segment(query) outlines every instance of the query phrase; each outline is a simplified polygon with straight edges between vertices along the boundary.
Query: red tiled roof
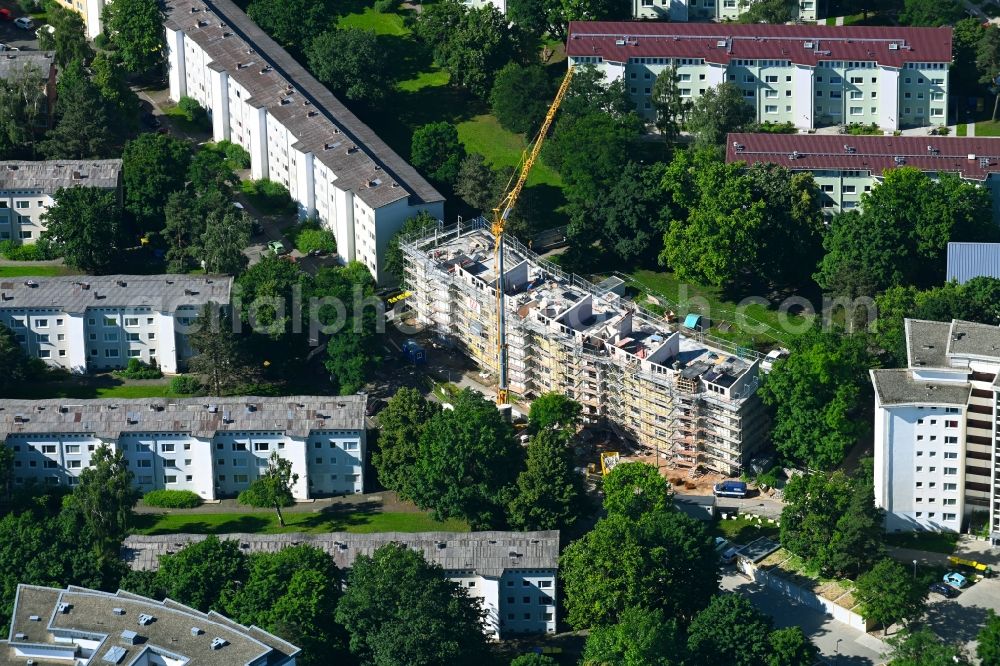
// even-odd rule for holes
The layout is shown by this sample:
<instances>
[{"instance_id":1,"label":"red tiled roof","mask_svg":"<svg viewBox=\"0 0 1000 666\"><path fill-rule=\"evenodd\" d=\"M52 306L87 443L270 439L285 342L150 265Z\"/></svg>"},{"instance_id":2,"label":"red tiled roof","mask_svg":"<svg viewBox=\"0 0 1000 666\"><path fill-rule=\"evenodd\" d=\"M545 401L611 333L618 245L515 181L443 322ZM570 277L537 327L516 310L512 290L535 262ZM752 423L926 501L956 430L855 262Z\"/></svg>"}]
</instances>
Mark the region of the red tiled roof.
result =
<instances>
[{"instance_id":1,"label":"red tiled roof","mask_svg":"<svg viewBox=\"0 0 1000 666\"><path fill-rule=\"evenodd\" d=\"M951 27L931 28L853 26L784 25L648 22L570 22L567 52L569 56L602 56L606 61L625 62L631 57L703 58L707 62L728 64L731 58L788 60L796 64L815 66L819 60L876 61L885 66L898 67L907 62L950 62L952 58L952 31ZM811 41L812 47L804 47Z\"/></svg>"},{"instance_id":2,"label":"red tiled roof","mask_svg":"<svg viewBox=\"0 0 1000 666\"><path fill-rule=\"evenodd\" d=\"M733 133L728 135L726 155L727 162L741 161L750 165L760 162L779 164L793 170L853 170L870 171L880 176L885 170L908 165L929 172L955 172L968 179L984 180L989 173L1000 173L1000 138L946 137L929 136L918 137L789 134L747 133Z\"/></svg>"}]
</instances>

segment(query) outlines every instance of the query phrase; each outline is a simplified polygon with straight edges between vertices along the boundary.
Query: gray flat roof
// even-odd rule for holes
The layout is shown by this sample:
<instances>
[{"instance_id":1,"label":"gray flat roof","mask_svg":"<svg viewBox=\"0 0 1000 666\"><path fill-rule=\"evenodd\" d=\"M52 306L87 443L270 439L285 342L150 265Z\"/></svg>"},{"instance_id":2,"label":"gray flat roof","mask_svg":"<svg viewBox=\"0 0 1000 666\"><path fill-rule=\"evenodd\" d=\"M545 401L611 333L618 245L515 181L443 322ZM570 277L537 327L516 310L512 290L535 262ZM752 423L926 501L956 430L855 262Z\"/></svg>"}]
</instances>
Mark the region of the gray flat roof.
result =
<instances>
[{"instance_id":1,"label":"gray flat roof","mask_svg":"<svg viewBox=\"0 0 1000 666\"><path fill-rule=\"evenodd\" d=\"M166 0L166 27L182 31L202 48L212 60L211 67L223 70L251 94L248 103L257 108L264 108L299 140L295 147L304 152L311 152L336 175L338 187L352 191L370 206L376 208L413 195L420 202L440 202L445 198L366 125L352 113L324 86L251 20L231 0Z\"/></svg>"},{"instance_id":2,"label":"gray flat roof","mask_svg":"<svg viewBox=\"0 0 1000 666\"><path fill-rule=\"evenodd\" d=\"M966 406L971 390L971 385L967 383L932 383L925 381L915 381L908 369L870 370L873 383L879 402L883 406L906 405L949 405Z\"/></svg>"},{"instance_id":3,"label":"gray flat roof","mask_svg":"<svg viewBox=\"0 0 1000 666\"><path fill-rule=\"evenodd\" d=\"M905 327L908 361L910 367L949 367L947 355L947 348L950 323L912 319L906 319L904 323Z\"/></svg>"},{"instance_id":4,"label":"gray flat roof","mask_svg":"<svg viewBox=\"0 0 1000 666\"><path fill-rule=\"evenodd\" d=\"M122 166L122 159L109 159L105 160L61 160L39 161L0 161L0 190L40 190L47 193L52 193L63 187L85 186L112 189L118 188Z\"/></svg>"},{"instance_id":5,"label":"gray flat roof","mask_svg":"<svg viewBox=\"0 0 1000 666\"><path fill-rule=\"evenodd\" d=\"M447 571L470 571L486 577L499 577L506 570L554 570L558 567L559 545L559 531L509 532L498 531L465 533L441 532L411 533L392 532L369 534L343 533L311 534L297 533L275 534L230 534L219 537L240 542L249 551L273 552L292 545L310 545L322 549L331 555L338 567L348 569L359 555L371 555L377 548L390 543L398 543L423 553L427 560L438 564ZM135 570L156 570L159 565L159 557L169 550L176 550L188 544L204 540L206 535L174 534L158 536L131 535L124 542L125 560Z\"/></svg>"},{"instance_id":6,"label":"gray flat roof","mask_svg":"<svg viewBox=\"0 0 1000 666\"><path fill-rule=\"evenodd\" d=\"M983 358L1000 360L1000 326L957 320L952 320L951 325L947 351L949 356L973 356Z\"/></svg>"},{"instance_id":7,"label":"gray flat roof","mask_svg":"<svg viewBox=\"0 0 1000 666\"><path fill-rule=\"evenodd\" d=\"M83 635L101 641L92 658L92 663L100 663L104 656L116 648L127 651L120 663L132 663L145 650L170 656L183 656L189 665L202 664L241 666L266 656L269 663L280 663L299 652L298 648L255 627L245 627L216 614L206 614L172 601L161 602L132 594L103 592L76 587L64 590L19 584L9 640L11 645L24 644L56 645L56 636ZM122 633L129 631L138 633L139 643L134 645L121 641ZM0 650L0 663L25 663L25 658L16 659ZM225 639L226 645L220 649L212 649L211 643L215 637ZM147 614L155 618L151 623L139 625L139 614ZM59 613L59 605L70 604L68 612ZM26 635L22 640L14 637L19 633ZM39 621L30 620L31 615L39 616ZM123 610L123 614L115 613L114 609ZM191 632L196 626L201 632Z\"/></svg>"},{"instance_id":8,"label":"gray flat roof","mask_svg":"<svg viewBox=\"0 0 1000 666\"><path fill-rule=\"evenodd\" d=\"M90 434L112 438L131 432L181 432L209 438L219 432L268 431L303 437L316 430L364 430L366 395L338 396L160 398L73 400L0 400L0 435L54 433Z\"/></svg>"},{"instance_id":9,"label":"gray flat roof","mask_svg":"<svg viewBox=\"0 0 1000 666\"><path fill-rule=\"evenodd\" d=\"M6 79L18 74L29 68L34 68L39 74L41 78L45 79L49 77L50 68L54 62L54 54L39 52L8 52L0 54L0 79Z\"/></svg>"},{"instance_id":10,"label":"gray flat roof","mask_svg":"<svg viewBox=\"0 0 1000 666\"><path fill-rule=\"evenodd\" d=\"M947 249L947 262L946 281L954 280L962 284L976 277L983 276L1000 278L1000 243L956 242L949 242Z\"/></svg>"},{"instance_id":11,"label":"gray flat roof","mask_svg":"<svg viewBox=\"0 0 1000 666\"><path fill-rule=\"evenodd\" d=\"M168 275L123 275L14 278L0 280L0 309L51 308L66 312L81 313L90 308L141 308L162 312L171 312L184 305L200 307L208 303L229 304L233 278L229 276Z\"/></svg>"}]
</instances>

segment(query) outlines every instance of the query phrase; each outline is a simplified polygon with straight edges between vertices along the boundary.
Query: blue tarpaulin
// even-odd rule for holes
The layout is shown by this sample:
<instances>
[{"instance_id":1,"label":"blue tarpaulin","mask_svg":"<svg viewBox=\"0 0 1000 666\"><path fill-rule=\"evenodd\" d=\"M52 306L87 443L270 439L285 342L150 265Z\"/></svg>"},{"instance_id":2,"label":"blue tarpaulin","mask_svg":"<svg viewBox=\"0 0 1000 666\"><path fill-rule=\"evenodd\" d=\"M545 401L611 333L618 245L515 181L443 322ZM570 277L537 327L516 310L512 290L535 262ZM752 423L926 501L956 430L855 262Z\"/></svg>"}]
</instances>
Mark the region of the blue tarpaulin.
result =
<instances>
[{"instance_id":1,"label":"blue tarpaulin","mask_svg":"<svg viewBox=\"0 0 1000 666\"><path fill-rule=\"evenodd\" d=\"M684 327L695 330L701 327L702 320L702 316L695 313L691 313L686 316L684 322Z\"/></svg>"}]
</instances>

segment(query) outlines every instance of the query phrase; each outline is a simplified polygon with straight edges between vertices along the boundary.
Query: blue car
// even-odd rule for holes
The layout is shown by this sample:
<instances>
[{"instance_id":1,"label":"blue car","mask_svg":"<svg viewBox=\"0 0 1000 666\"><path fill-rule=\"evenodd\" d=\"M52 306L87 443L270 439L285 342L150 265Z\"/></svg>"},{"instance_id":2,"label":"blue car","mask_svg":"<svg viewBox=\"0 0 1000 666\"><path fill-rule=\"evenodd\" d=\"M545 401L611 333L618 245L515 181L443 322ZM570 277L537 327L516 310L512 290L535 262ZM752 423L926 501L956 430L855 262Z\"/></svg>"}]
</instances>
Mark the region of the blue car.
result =
<instances>
[{"instance_id":1,"label":"blue car","mask_svg":"<svg viewBox=\"0 0 1000 666\"><path fill-rule=\"evenodd\" d=\"M967 583L966 577L957 572L950 572L945 574L943 578L944 582L957 589L962 589Z\"/></svg>"}]
</instances>

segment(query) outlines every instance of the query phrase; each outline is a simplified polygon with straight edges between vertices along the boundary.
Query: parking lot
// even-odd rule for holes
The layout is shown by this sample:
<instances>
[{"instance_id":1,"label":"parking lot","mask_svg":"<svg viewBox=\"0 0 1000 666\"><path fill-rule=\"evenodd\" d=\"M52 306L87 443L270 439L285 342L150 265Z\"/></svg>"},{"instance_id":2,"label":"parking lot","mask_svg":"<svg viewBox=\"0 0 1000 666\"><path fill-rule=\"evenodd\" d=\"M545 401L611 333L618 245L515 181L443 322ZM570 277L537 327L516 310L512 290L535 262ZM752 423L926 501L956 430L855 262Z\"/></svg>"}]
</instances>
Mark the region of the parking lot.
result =
<instances>
[{"instance_id":1,"label":"parking lot","mask_svg":"<svg viewBox=\"0 0 1000 666\"><path fill-rule=\"evenodd\" d=\"M940 636L950 641L964 642L968 651L974 653L976 635L985 623L989 609L1000 613L1000 578L983 579L967 587L955 599L946 599L936 594L931 594L928 601L928 609L926 617L927 624Z\"/></svg>"},{"instance_id":2,"label":"parking lot","mask_svg":"<svg viewBox=\"0 0 1000 666\"><path fill-rule=\"evenodd\" d=\"M13 22L0 21L0 42L8 46L17 48L24 51L38 51L38 42L33 30L26 30L20 29L14 26ZM8 2L0 2L0 8L10 9L14 16L18 17L23 15L21 11L12 3Z\"/></svg>"}]
</instances>

